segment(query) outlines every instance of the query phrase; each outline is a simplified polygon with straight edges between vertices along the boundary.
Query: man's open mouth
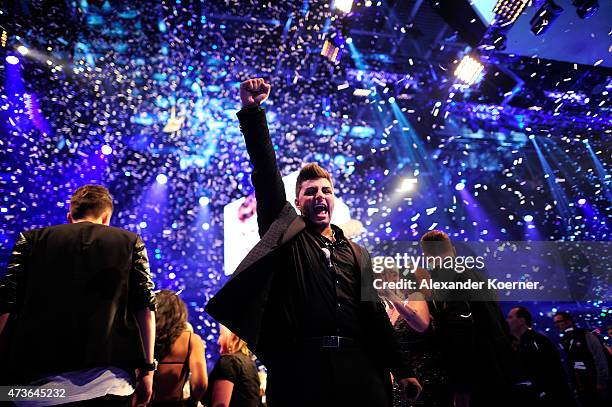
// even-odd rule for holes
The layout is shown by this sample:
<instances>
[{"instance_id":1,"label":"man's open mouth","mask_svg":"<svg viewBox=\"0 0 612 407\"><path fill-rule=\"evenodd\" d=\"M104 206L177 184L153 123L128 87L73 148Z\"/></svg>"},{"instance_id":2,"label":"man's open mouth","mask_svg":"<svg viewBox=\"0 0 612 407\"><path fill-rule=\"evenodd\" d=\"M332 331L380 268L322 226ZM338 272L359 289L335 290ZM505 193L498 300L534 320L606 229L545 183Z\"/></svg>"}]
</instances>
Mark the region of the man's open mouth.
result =
<instances>
[{"instance_id":1,"label":"man's open mouth","mask_svg":"<svg viewBox=\"0 0 612 407\"><path fill-rule=\"evenodd\" d=\"M328 209L327 205L320 203L322 204L315 204L314 206L314 210L315 214L319 215L320 214L328 213Z\"/></svg>"}]
</instances>

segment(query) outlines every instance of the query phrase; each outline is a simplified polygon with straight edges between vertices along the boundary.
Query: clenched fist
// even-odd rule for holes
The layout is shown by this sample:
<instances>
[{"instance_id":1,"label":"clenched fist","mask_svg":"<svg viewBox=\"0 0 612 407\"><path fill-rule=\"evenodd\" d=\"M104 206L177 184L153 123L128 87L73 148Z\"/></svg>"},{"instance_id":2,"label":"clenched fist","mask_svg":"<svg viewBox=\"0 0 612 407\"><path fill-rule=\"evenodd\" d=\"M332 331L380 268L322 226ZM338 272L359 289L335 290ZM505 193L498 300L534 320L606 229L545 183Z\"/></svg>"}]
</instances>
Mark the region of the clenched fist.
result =
<instances>
[{"instance_id":1,"label":"clenched fist","mask_svg":"<svg viewBox=\"0 0 612 407\"><path fill-rule=\"evenodd\" d=\"M242 107L251 107L258 106L268 98L271 89L271 85L267 83L261 78L257 78L251 79L245 81L240 84L240 96L242 104Z\"/></svg>"}]
</instances>

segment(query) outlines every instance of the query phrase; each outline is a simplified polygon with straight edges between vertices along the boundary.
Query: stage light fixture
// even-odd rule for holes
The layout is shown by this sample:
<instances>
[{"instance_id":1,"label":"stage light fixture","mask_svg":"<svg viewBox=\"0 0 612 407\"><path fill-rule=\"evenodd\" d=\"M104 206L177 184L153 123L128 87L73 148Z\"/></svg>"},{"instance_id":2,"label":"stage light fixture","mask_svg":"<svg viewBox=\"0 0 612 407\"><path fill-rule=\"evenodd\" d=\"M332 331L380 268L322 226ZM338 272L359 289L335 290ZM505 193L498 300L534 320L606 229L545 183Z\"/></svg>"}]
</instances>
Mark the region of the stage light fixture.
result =
<instances>
[{"instance_id":1,"label":"stage light fixture","mask_svg":"<svg viewBox=\"0 0 612 407\"><path fill-rule=\"evenodd\" d=\"M16 56L12 55L8 55L6 58L6 62L12 65L15 65L19 63L19 59Z\"/></svg>"},{"instance_id":2,"label":"stage light fixture","mask_svg":"<svg viewBox=\"0 0 612 407\"><path fill-rule=\"evenodd\" d=\"M206 206L210 203L210 199L207 197L205 196L203 196L199 198L199 204L202 206Z\"/></svg>"},{"instance_id":3,"label":"stage light fixture","mask_svg":"<svg viewBox=\"0 0 612 407\"><path fill-rule=\"evenodd\" d=\"M582 198L578 200L578 204L582 206L586 204L586 199Z\"/></svg>"},{"instance_id":4,"label":"stage light fixture","mask_svg":"<svg viewBox=\"0 0 612 407\"><path fill-rule=\"evenodd\" d=\"M478 79L480 75L484 69L484 65L475 58L467 54L461 61L458 66L454 72L454 75L463 82L469 86L473 85Z\"/></svg>"},{"instance_id":5,"label":"stage light fixture","mask_svg":"<svg viewBox=\"0 0 612 407\"><path fill-rule=\"evenodd\" d=\"M576 12L578 16L582 19L586 19L591 17L598 11L599 7L598 0L573 0L572 3L573 6L576 7Z\"/></svg>"},{"instance_id":6,"label":"stage light fixture","mask_svg":"<svg viewBox=\"0 0 612 407\"><path fill-rule=\"evenodd\" d=\"M158 174L156 178L157 183L161 184L163 185L167 183L168 179L166 175L164 174Z\"/></svg>"},{"instance_id":7,"label":"stage light fixture","mask_svg":"<svg viewBox=\"0 0 612 407\"><path fill-rule=\"evenodd\" d=\"M460 182L455 185L455 189L458 191L460 191L464 190L466 185L465 184L463 181L461 182Z\"/></svg>"},{"instance_id":8,"label":"stage light fixture","mask_svg":"<svg viewBox=\"0 0 612 407\"><path fill-rule=\"evenodd\" d=\"M335 0L334 3L334 8L344 13L348 13L352 10L353 0Z\"/></svg>"},{"instance_id":9,"label":"stage light fixture","mask_svg":"<svg viewBox=\"0 0 612 407\"><path fill-rule=\"evenodd\" d=\"M0 38L0 44L2 48L6 47L7 42L8 38L8 31L1 26L0 27L0 33L1 31Z\"/></svg>"},{"instance_id":10,"label":"stage light fixture","mask_svg":"<svg viewBox=\"0 0 612 407\"><path fill-rule=\"evenodd\" d=\"M339 47L338 47L332 43L329 39L326 39L322 48L320 54L328 59L329 61L334 62L338 62L337 58L339 53Z\"/></svg>"},{"instance_id":11,"label":"stage light fixture","mask_svg":"<svg viewBox=\"0 0 612 407\"><path fill-rule=\"evenodd\" d=\"M499 25L503 25L510 24L514 23L530 0L498 0L493 10L496 15L496 23Z\"/></svg>"},{"instance_id":12,"label":"stage light fixture","mask_svg":"<svg viewBox=\"0 0 612 407\"><path fill-rule=\"evenodd\" d=\"M400 192L408 192L414 190L415 187L418 182L418 178L404 178L399 188Z\"/></svg>"},{"instance_id":13,"label":"stage light fixture","mask_svg":"<svg viewBox=\"0 0 612 407\"><path fill-rule=\"evenodd\" d=\"M111 146L109 145L103 145L101 149L102 154L107 155L108 155L112 154L113 150Z\"/></svg>"},{"instance_id":14,"label":"stage light fixture","mask_svg":"<svg viewBox=\"0 0 612 407\"><path fill-rule=\"evenodd\" d=\"M23 45L21 45L17 47L17 51L22 55L24 56L28 54L29 53L29 49L25 46Z\"/></svg>"},{"instance_id":15,"label":"stage light fixture","mask_svg":"<svg viewBox=\"0 0 612 407\"><path fill-rule=\"evenodd\" d=\"M523 217L523 218L525 222L529 223L533 221L533 216L528 214Z\"/></svg>"},{"instance_id":16,"label":"stage light fixture","mask_svg":"<svg viewBox=\"0 0 612 407\"><path fill-rule=\"evenodd\" d=\"M564 9L551 0L547 0L538 10L534 16L530 21L531 30L534 35L540 35L545 33L549 29L551 25L558 17L562 13Z\"/></svg>"}]
</instances>

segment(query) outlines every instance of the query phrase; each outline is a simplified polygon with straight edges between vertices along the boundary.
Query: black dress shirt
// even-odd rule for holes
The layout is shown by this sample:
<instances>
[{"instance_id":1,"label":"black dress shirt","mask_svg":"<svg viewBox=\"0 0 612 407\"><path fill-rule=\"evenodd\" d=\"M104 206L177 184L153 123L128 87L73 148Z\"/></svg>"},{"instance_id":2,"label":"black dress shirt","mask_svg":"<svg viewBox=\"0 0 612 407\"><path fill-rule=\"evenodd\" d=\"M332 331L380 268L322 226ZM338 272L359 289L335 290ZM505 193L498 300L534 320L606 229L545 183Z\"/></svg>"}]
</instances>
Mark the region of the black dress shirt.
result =
<instances>
[{"instance_id":1,"label":"black dress shirt","mask_svg":"<svg viewBox=\"0 0 612 407\"><path fill-rule=\"evenodd\" d=\"M300 303L308 305L308 310L302 313L304 320L297 322L301 325L300 330L305 337L335 335L355 338L359 338L361 334L359 315L359 301L360 291L359 274L355 256L341 229L332 225L335 236L334 242L321 235L310 227L298 237L297 248L294 255L294 260L298 283L294 287L292 298L301 298Z\"/></svg>"}]
</instances>

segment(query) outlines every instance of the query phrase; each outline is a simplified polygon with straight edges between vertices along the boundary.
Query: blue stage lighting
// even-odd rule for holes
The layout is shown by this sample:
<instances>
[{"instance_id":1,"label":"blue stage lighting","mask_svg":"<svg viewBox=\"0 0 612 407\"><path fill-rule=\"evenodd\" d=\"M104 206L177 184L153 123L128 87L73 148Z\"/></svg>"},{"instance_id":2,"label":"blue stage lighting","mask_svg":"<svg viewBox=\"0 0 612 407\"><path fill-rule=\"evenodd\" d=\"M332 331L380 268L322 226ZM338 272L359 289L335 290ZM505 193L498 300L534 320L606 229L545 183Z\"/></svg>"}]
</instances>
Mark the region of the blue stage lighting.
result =
<instances>
[{"instance_id":1,"label":"blue stage lighting","mask_svg":"<svg viewBox=\"0 0 612 407\"><path fill-rule=\"evenodd\" d=\"M107 145L103 145L101 149L102 154L107 155L108 155L112 154L113 150L111 146Z\"/></svg>"},{"instance_id":2,"label":"blue stage lighting","mask_svg":"<svg viewBox=\"0 0 612 407\"><path fill-rule=\"evenodd\" d=\"M12 65L15 65L19 63L19 59L16 56L12 55L8 55L6 58L6 62Z\"/></svg>"},{"instance_id":3,"label":"blue stage lighting","mask_svg":"<svg viewBox=\"0 0 612 407\"><path fill-rule=\"evenodd\" d=\"M464 190L466 185L465 184L464 182L460 182L455 185L455 189L458 191L460 191Z\"/></svg>"},{"instance_id":4,"label":"blue stage lighting","mask_svg":"<svg viewBox=\"0 0 612 407\"><path fill-rule=\"evenodd\" d=\"M167 183L168 179L166 175L164 174L158 174L156 178L157 183L162 184L162 185Z\"/></svg>"},{"instance_id":5,"label":"blue stage lighting","mask_svg":"<svg viewBox=\"0 0 612 407\"><path fill-rule=\"evenodd\" d=\"M524 219L525 222L529 222L528 223L533 221L533 216L528 214L529 215L525 215L523 219Z\"/></svg>"},{"instance_id":6,"label":"blue stage lighting","mask_svg":"<svg viewBox=\"0 0 612 407\"><path fill-rule=\"evenodd\" d=\"M586 204L586 199L582 198L578 200L578 204L581 205L581 206Z\"/></svg>"},{"instance_id":7,"label":"blue stage lighting","mask_svg":"<svg viewBox=\"0 0 612 407\"><path fill-rule=\"evenodd\" d=\"M210 199L207 197L205 196L203 196L199 198L199 204L202 206L206 206L210 203Z\"/></svg>"}]
</instances>

